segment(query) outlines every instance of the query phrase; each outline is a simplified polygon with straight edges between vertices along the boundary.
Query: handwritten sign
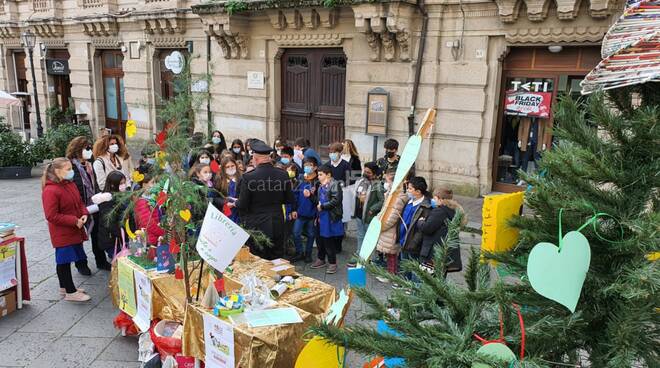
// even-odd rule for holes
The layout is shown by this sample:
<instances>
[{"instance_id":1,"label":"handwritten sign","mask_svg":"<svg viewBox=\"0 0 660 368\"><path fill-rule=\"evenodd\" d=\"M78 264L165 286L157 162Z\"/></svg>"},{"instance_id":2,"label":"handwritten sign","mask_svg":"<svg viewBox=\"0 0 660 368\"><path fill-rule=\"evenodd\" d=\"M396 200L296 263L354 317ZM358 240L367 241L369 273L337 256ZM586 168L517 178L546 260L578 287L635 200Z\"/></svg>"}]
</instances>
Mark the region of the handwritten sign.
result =
<instances>
[{"instance_id":1,"label":"handwritten sign","mask_svg":"<svg viewBox=\"0 0 660 368\"><path fill-rule=\"evenodd\" d=\"M213 205L209 203L204 219L197 242L196 248L200 256L219 272L223 272L232 261L240 249L249 238L249 234L220 211Z\"/></svg>"},{"instance_id":2,"label":"handwritten sign","mask_svg":"<svg viewBox=\"0 0 660 368\"><path fill-rule=\"evenodd\" d=\"M150 280L147 276L146 273L135 270L134 275L136 288L137 304L137 313L134 319L135 324L139 327L141 331L145 332L149 329L151 322L151 312L152 304L151 306L152 294L152 285Z\"/></svg>"},{"instance_id":3,"label":"handwritten sign","mask_svg":"<svg viewBox=\"0 0 660 368\"><path fill-rule=\"evenodd\" d=\"M204 329L205 354L206 356L205 363L208 368L235 368L234 345L234 333L232 325L223 321L208 313L204 313L203 317Z\"/></svg>"},{"instance_id":4,"label":"handwritten sign","mask_svg":"<svg viewBox=\"0 0 660 368\"><path fill-rule=\"evenodd\" d=\"M119 308L133 318L136 314L136 302L135 295L134 274L133 269L126 262L126 258L118 258L118 278L119 300Z\"/></svg>"}]
</instances>

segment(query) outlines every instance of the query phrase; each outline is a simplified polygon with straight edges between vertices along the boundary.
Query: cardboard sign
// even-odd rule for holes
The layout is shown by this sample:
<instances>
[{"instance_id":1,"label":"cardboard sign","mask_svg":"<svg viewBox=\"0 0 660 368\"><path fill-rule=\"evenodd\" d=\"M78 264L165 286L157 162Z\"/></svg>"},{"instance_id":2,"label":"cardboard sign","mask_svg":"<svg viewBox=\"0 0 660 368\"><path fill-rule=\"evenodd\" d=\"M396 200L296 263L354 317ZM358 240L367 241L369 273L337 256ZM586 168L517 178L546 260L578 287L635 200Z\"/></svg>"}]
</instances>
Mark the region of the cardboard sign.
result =
<instances>
[{"instance_id":1,"label":"cardboard sign","mask_svg":"<svg viewBox=\"0 0 660 368\"><path fill-rule=\"evenodd\" d=\"M227 266L231 263L238 252L248 239L249 234L220 211L213 205L209 203L196 245L196 248L200 256L212 266L216 270L220 272L224 272Z\"/></svg>"},{"instance_id":2,"label":"cardboard sign","mask_svg":"<svg viewBox=\"0 0 660 368\"><path fill-rule=\"evenodd\" d=\"M203 317L204 331L205 353L206 357L205 361L206 367L213 368L235 368L234 345L234 333L232 325L219 319L211 314L204 313Z\"/></svg>"},{"instance_id":3,"label":"cardboard sign","mask_svg":"<svg viewBox=\"0 0 660 368\"><path fill-rule=\"evenodd\" d=\"M552 97L552 93L548 92L519 92L507 91L505 102L505 114L510 115L530 117L547 118L549 117Z\"/></svg>"}]
</instances>

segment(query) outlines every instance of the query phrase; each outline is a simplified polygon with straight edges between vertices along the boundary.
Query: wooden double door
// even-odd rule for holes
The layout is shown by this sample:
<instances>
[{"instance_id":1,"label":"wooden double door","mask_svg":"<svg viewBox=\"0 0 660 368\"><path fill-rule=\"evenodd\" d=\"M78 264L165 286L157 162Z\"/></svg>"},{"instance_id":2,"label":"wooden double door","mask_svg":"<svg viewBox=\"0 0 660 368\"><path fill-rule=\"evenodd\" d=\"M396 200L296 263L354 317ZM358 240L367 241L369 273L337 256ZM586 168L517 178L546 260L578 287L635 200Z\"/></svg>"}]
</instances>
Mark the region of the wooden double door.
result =
<instances>
[{"instance_id":1,"label":"wooden double door","mask_svg":"<svg viewBox=\"0 0 660 368\"><path fill-rule=\"evenodd\" d=\"M308 138L312 146L322 155L326 155L328 144L344 140L344 116L346 73L346 57L341 49L288 49L281 58L282 76L281 135L291 142L299 137Z\"/></svg>"}]
</instances>

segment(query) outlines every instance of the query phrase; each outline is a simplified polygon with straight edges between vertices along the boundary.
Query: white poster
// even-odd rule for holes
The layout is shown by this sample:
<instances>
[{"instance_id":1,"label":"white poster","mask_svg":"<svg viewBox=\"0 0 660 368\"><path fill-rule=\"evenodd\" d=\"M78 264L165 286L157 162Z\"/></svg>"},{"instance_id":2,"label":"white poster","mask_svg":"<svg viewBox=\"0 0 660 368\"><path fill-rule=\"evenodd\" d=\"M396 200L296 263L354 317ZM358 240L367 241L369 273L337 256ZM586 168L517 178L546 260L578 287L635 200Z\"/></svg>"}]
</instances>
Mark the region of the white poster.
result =
<instances>
[{"instance_id":1,"label":"white poster","mask_svg":"<svg viewBox=\"0 0 660 368\"><path fill-rule=\"evenodd\" d=\"M204 323L205 361L206 368L235 368L234 345L234 337L233 326L208 313L204 313L203 318Z\"/></svg>"},{"instance_id":2,"label":"white poster","mask_svg":"<svg viewBox=\"0 0 660 368\"><path fill-rule=\"evenodd\" d=\"M137 304L137 314L133 319L136 325L139 327L142 332L146 332L149 328L151 323L151 317L152 285L150 280L145 273L135 270L134 275L136 288Z\"/></svg>"},{"instance_id":3,"label":"white poster","mask_svg":"<svg viewBox=\"0 0 660 368\"><path fill-rule=\"evenodd\" d=\"M196 248L200 256L212 266L216 270L220 272L224 272L227 266L231 263L238 252L248 239L250 235L238 225L236 224L211 204L209 204L204 219L197 242Z\"/></svg>"},{"instance_id":4,"label":"white poster","mask_svg":"<svg viewBox=\"0 0 660 368\"><path fill-rule=\"evenodd\" d=\"M17 285L16 270L16 251L17 249L16 244L18 244L14 242L1 247L0 248L0 291L8 289Z\"/></svg>"}]
</instances>

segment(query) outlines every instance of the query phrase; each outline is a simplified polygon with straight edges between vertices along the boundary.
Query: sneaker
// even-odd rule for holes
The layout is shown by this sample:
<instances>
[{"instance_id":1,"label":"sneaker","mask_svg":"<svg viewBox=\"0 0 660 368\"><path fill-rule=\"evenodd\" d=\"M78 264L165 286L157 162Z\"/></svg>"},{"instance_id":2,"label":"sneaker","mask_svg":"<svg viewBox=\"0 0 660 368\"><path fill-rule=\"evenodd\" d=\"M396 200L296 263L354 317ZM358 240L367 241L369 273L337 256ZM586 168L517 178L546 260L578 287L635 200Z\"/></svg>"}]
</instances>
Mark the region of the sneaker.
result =
<instances>
[{"instance_id":1,"label":"sneaker","mask_svg":"<svg viewBox=\"0 0 660 368\"><path fill-rule=\"evenodd\" d=\"M386 284L390 282L391 281L386 278L380 276L376 276L376 278L379 282L384 283Z\"/></svg>"},{"instance_id":2,"label":"sneaker","mask_svg":"<svg viewBox=\"0 0 660 368\"><path fill-rule=\"evenodd\" d=\"M326 269L326 274L333 274L337 272L337 264L328 264L327 271Z\"/></svg>"},{"instance_id":3,"label":"sneaker","mask_svg":"<svg viewBox=\"0 0 660 368\"><path fill-rule=\"evenodd\" d=\"M304 260L305 263L312 263L313 261L311 254L306 254Z\"/></svg>"},{"instance_id":4,"label":"sneaker","mask_svg":"<svg viewBox=\"0 0 660 368\"><path fill-rule=\"evenodd\" d=\"M325 267L327 265L326 262L318 259L310 266L310 268L315 269L317 269Z\"/></svg>"},{"instance_id":5,"label":"sneaker","mask_svg":"<svg viewBox=\"0 0 660 368\"><path fill-rule=\"evenodd\" d=\"M81 275L86 276L91 276L92 273L90 268L86 265L83 267L78 268L78 271Z\"/></svg>"},{"instance_id":6,"label":"sneaker","mask_svg":"<svg viewBox=\"0 0 660 368\"><path fill-rule=\"evenodd\" d=\"M69 294L67 293L64 298L65 301L76 302L86 302L92 299L91 298L90 296L84 293L77 291L77 292Z\"/></svg>"},{"instance_id":7,"label":"sneaker","mask_svg":"<svg viewBox=\"0 0 660 368\"><path fill-rule=\"evenodd\" d=\"M59 288L59 292L60 296L64 297L66 294L65 288ZM85 291L85 289L81 288L77 288L77 291L81 293L84 293Z\"/></svg>"},{"instance_id":8,"label":"sneaker","mask_svg":"<svg viewBox=\"0 0 660 368\"><path fill-rule=\"evenodd\" d=\"M357 261L355 260L351 260L346 263L347 268L348 267L351 268L355 268L357 265Z\"/></svg>"}]
</instances>

